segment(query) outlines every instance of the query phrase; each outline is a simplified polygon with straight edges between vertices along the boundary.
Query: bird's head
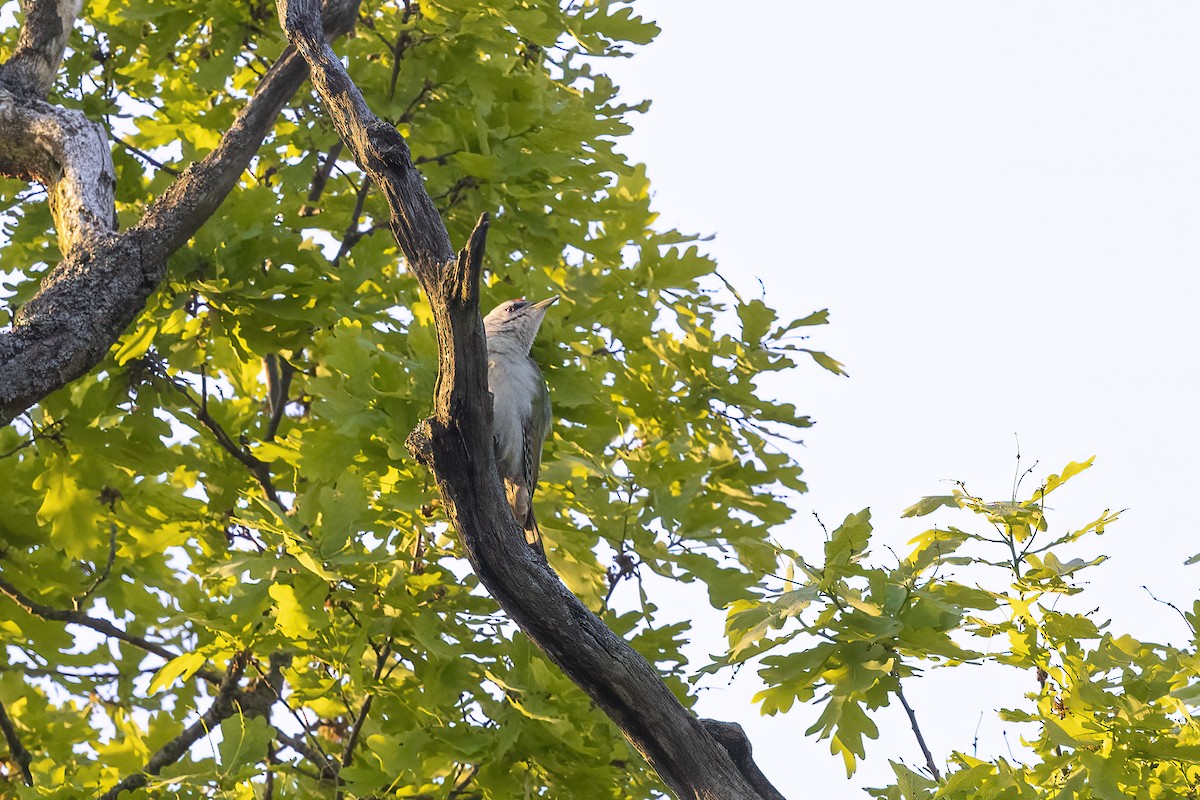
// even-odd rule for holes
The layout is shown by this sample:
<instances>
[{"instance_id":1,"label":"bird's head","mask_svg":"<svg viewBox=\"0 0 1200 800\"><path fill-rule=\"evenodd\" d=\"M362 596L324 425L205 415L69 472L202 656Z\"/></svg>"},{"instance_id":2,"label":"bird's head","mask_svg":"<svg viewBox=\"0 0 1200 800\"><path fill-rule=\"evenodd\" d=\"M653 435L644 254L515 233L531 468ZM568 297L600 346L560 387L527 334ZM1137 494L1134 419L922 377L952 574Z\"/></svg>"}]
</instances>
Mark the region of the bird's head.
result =
<instances>
[{"instance_id":1,"label":"bird's head","mask_svg":"<svg viewBox=\"0 0 1200 800\"><path fill-rule=\"evenodd\" d=\"M483 318L485 333L491 347L501 343L510 343L514 349L520 349L527 355L548 308L560 298L556 295L536 303L532 303L522 298L505 301L497 306Z\"/></svg>"}]
</instances>

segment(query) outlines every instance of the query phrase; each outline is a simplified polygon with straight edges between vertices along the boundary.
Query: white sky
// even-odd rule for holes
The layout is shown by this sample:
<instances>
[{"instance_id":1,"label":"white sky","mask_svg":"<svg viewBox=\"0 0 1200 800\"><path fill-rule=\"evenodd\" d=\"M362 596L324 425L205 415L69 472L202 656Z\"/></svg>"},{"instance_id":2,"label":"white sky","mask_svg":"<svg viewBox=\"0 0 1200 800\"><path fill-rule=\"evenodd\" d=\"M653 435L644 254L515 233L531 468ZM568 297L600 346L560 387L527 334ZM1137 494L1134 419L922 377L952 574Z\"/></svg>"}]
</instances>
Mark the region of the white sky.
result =
<instances>
[{"instance_id":1,"label":"white sky","mask_svg":"<svg viewBox=\"0 0 1200 800\"><path fill-rule=\"evenodd\" d=\"M852 377L840 380L808 366L769 386L819 421L798 453L811 487L785 540L806 549L822 537L808 512L815 509L828 524L867 504L896 549L927 525L897 519L901 510L923 495L948 493L957 478L978 495L1004 500L1011 490L1017 434L1025 461L1039 460L1038 477L1095 453L1098 464L1054 497L1051 525L1084 525L1108 507L1129 509L1092 551L1113 556L1092 575L1098 617L1145 639L1183 643L1188 630L1174 612L1150 600L1140 585L1187 608L1197 596L1200 567L1181 567L1200 547L1192 504L1200 484L1195 307L1200 299L1200 48L1200 4L1177 2L832 2L644 0L638 10L663 26L661 39L630 61L605 65L631 99L654 99L626 151L647 162L663 224L718 236L709 246L727 276L752 295L761 277L770 302L792 317L828 306L833 325L815 331L814 343L845 363ZM761 719L748 701L755 682L745 675L731 687L705 692L700 712L747 725L760 765L786 796L854 797L889 778L888 757L919 765L921 757L899 707L881 713L882 739L868 745L867 763L849 784L826 744L802 737L817 711L801 708L782 718ZM978 724L981 755L1018 750L1020 730L997 720L991 709L1015 705L1037 685L1030 675L996 688L980 670L962 670L905 684L937 759L970 747Z\"/></svg>"}]
</instances>

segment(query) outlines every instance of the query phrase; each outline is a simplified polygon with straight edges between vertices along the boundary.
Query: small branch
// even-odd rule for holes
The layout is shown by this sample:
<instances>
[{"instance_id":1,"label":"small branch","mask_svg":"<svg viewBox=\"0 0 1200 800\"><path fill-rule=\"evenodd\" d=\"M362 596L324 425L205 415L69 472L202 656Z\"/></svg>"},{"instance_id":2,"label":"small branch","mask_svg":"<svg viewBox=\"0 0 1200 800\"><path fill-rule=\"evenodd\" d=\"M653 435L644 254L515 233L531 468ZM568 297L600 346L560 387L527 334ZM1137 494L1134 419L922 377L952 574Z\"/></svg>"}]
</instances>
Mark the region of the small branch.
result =
<instances>
[{"instance_id":1,"label":"small branch","mask_svg":"<svg viewBox=\"0 0 1200 800\"><path fill-rule=\"evenodd\" d=\"M33 778L29 766L32 758L30 752L25 749L20 740L17 732L2 703L0 703L0 728L8 745L11 756L17 763L27 786L33 786Z\"/></svg>"},{"instance_id":2,"label":"small branch","mask_svg":"<svg viewBox=\"0 0 1200 800\"><path fill-rule=\"evenodd\" d=\"M291 736L275 729L275 739L285 744L306 758L319 768L323 779L336 779L339 767L319 746L314 738L312 746L303 739ZM271 656L271 672L264 675L259 667L255 665L264 679L262 692L272 691L271 705L276 702L280 703L293 717L308 737L308 723L287 703L282 694L282 672L284 655L280 652Z\"/></svg>"},{"instance_id":3,"label":"small branch","mask_svg":"<svg viewBox=\"0 0 1200 800\"><path fill-rule=\"evenodd\" d=\"M265 437L265 441L273 441L277 433L289 400L289 390L291 381L296 369L281 355L272 353L267 355L264 360L267 382L270 417Z\"/></svg>"},{"instance_id":4,"label":"small branch","mask_svg":"<svg viewBox=\"0 0 1200 800\"><path fill-rule=\"evenodd\" d=\"M176 658L179 654L162 645L129 633L118 628L107 620L94 618L81 611L70 611L55 609L36 603L18 590L4 578L0 577L0 592L12 600L28 613L43 619L84 626L96 631L106 636L120 640L167 660ZM200 670L196 674L209 682L218 683L221 678L209 670Z\"/></svg>"},{"instance_id":5,"label":"small branch","mask_svg":"<svg viewBox=\"0 0 1200 800\"><path fill-rule=\"evenodd\" d=\"M435 84L427 78L420 91L417 95L409 104L401 115L398 121L399 124L407 123L412 120L413 113L421 101L435 88ZM422 160L418 159L415 163L420 164ZM394 94L394 82L392 88ZM400 65L397 60L397 67Z\"/></svg>"},{"instance_id":6,"label":"small branch","mask_svg":"<svg viewBox=\"0 0 1200 800\"><path fill-rule=\"evenodd\" d=\"M264 766L264 784L262 800L274 800L274 766L276 762L274 744L268 741L267 748L267 754Z\"/></svg>"},{"instance_id":7,"label":"small branch","mask_svg":"<svg viewBox=\"0 0 1200 800\"><path fill-rule=\"evenodd\" d=\"M308 203L317 203L323 194L324 189L340 155L344 146L339 138L330 150L314 174L307 199ZM300 216L308 216L317 213L317 210L306 205L301 209Z\"/></svg>"},{"instance_id":8,"label":"small branch","mask_svg":"<svg viewBox=\"0 0 1200 800\"><path fill-rule=\"evenodd\" d=\"M348 767L352 763L353 755L359 741L362 729L373 702L374 694L368 694L353 725L345 746L341 762L342 768ZM388 637L381 650L376 650L376 666L374 672L374 681L378 682L386 666L388 658L392 655L392 638ZM341 797L340 791L337 798Z\"/></svg>"},{"instance_id":9,"label":"small branch","mask_svg":"<svg viewBox=\"0 0 1200 800\"><path fill-rule=\"evenodd\" d=\"M352 761L354 750L357 746L363 725L371 707L374 695L370 693L364 701L352 728L346 744L342 759L342 767L348 767Z\"/></svg>"},{"instance_id":10,"label":"small branch","mask_svg":"<svg viewBox=\"0 0 1200 800\"><path fill-rule=\"evenodd\" d=\"M456 781L456 787L448 794L448 800L455 800L460 797L464 796L468 787L474 779L479 769L479 764L473 764L461 778Z\"/></svg>"},{"instance_id":11,"label":"small branch","mask_svg":"<svg viewBox=\"0 0 1200 800\"><path fill-rule=\"evenodd\" d=\"M920 729L913 709L907 701L903 691L898 670L894 669L892 673L897 682L897 695L909 718L911 727L926 761L926 766L930 773L936 781L941 782L941 775Z\"/></svg>"},{"instance_id":12,"label":"small branch","mask_svg":"<svg viewBox=\"0 0 1200 800\"><path fill-rule=\"evenodd\" d=\"M145 787L151 777L157 776L163 768L178 761L194 743L217 727L227 718L237 711L236 697L239 681L246 665L247 655L244 651L234 656L224 677L221 681L216 695L208 710L181 734L167 743L151 757L141 772L128 776L102 795L98 800L116 800L121 793Z\"/></svg>"},{"instance_id":13,"label":"small branch","mask_svg":"<svg viewBox=\"0 0 1200 800\"><path fill-rule=\"evenodd\" d=\"M287 510L273 484L271 471L269 465L256 457L246 449L238 445L219 423L209 413L207 407L207 393L202 394L199 400L195 399L183 384L165 373L155 365L152 365L156 376L162 379L182 396L194 410L196 420L212 433L221 447L248 469L260 485L269 500L282 510Z\"/></svg>"},{"instance_id":14,"label":"small branch","mask_svg":"<svg viewBox=\"0 0 1200 800\"><path fill-rule=\"evenodd\" d=\"M345 230L341 244L338 251L333 260L333 264L337 265L349 251L365 234L359 230L359 224L371 184L369 176L364 176L362 183L356 194L356 204L349 223Z\"/></svg>"},{"instance_id":15,"label":"small branch","mask_svg":"<svg viewBox=\"0 0 1200 800\"><path fill-rule=\"evenodd\" d=\"M177 177L181 174L180 171L161 162L154 158L144 151L118 137L114 137L113 140L129 152L140 158L160 171Z\"/></svg>"},{"instance_id":16,"label":"small branch","mask_svg":"<svg viewBox=\"0 0 1200 800\"><path fill-rule=\"evenodd\" d=\"M73 600L73 606L76 611L80 610L83 605L109 576L115 561L117 546L117 528L115 523L110 523L110 535L109 550L105 566L89 587L80 598Z\"/></svg>"},{"instance_id":17,"label":"small branch","mask_svg":"<svg viewBox=\"0 0 1200 800\"><path fill-rule=\"evenodd\" d=\"M337 780L339 769L321 752L309 746L304 739L292 736L276 729L275 734L275 739L293 750L312 763L318 768L320 780Z\"/></svg>"},{"instance_id":18,"label":"small branch","mask_svg":"<svg viewBox=\"0 0 1200 800\"><path fill-rule=\"evenodd\" d=\"M33 431L30 438L11 449L0 454L0 459L11 457L22 450L35 444L41 439L49 439L55 441L60 441L59 430L63 424L61 420L56 420L42 429Z\"/></svg>"}]
</instances>

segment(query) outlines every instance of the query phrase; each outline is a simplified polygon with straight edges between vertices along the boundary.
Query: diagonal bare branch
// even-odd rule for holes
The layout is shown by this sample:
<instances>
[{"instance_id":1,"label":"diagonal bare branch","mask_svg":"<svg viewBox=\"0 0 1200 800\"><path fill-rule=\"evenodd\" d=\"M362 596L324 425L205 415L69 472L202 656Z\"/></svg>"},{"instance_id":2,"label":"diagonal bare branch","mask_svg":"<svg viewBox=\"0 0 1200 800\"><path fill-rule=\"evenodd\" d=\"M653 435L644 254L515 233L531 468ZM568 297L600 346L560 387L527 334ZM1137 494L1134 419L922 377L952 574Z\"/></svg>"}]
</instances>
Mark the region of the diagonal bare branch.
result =
<instances>
[{"instance_id":1,"label":"diagonal bare branch","mask_svg":"<svg viewBox=\"0 0 1200 800\"><path fill-rule=\"evenodd\" d=\"M202 716L179 735L165 744L148 761L143 770L128 776L100 796L100 800L116 800L121 793L144 787L148 784L151 777L156 776L167 766L179 760L194 743L217 727L223 721L238 711L237 700L239 681L244 671L247 656L244 652L234 656L213 700L208 709Z\"/></svg>"}]
</instances>

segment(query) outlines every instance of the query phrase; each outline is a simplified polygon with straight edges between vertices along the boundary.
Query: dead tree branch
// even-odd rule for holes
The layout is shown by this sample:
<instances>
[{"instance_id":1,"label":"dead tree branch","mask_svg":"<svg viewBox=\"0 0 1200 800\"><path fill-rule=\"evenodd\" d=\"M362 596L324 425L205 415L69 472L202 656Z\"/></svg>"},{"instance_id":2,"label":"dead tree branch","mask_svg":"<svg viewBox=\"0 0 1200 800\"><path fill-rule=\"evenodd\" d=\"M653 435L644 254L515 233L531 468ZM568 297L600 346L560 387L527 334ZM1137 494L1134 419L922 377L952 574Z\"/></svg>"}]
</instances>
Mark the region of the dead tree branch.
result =
<instances>
[{"instance_id":1,"label":"dead tree branch","mask_svg":"<svg viewBox=\"0 0 1200 800\"><path fill-rule=\"evenodd\" d=\"M682 706L649 663L591 613L527 547L506 502L495 465L484 334L479 309L479 284L488 220L481 218L464 250L456 256L443 223L412 161L407 143L395 129L375 117L320 30L317 0L277 0L280 19L289 40L310 64L312 82L353 158L388 199L393 233L431 302L439 343L439 367L433 413L410 437L410 451L433 471L448 512L478 578L511 618L619 727L679 798L775 798L757 791L725 748L714 740L704 724Z\"/></svg>"}]
</instances>

